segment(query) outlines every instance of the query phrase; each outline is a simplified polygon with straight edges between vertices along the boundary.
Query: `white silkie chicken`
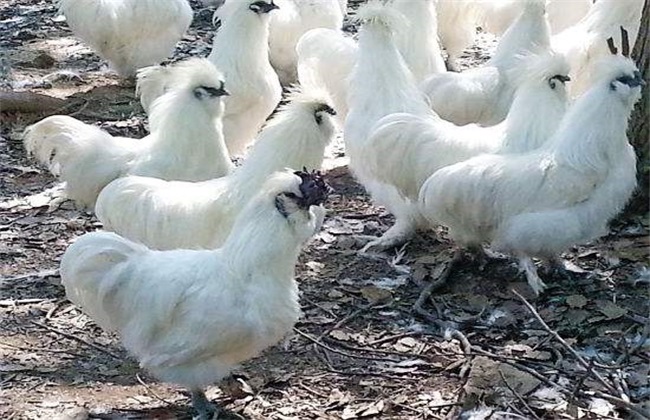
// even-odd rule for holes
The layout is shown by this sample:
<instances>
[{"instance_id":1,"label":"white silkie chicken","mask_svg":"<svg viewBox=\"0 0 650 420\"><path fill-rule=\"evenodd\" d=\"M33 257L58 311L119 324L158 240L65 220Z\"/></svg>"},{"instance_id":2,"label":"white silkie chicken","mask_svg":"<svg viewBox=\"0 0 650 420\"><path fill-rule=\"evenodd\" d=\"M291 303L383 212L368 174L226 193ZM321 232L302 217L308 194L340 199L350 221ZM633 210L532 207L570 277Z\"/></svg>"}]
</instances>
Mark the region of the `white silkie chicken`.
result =
<instances>
[{"instance_id":1,"label":"white silkie chicken","mask_svg":"<svg viewBox=\"0 0 650 420\"><path fill-rule=\"evenodd\" d=\"M331 117L333 110L321 99L308 94L295 94L291 101L274 116L263 130L245 162L229 176L198 183L164 181L159 179L142 177L125 177L112 182L101 193L97 201L96 214L106 229L156 249L193 248L216 248L225 240L241 210L259 190L270 174L286 167L304 167L317 170L321 166L326 145L333 139L335 132Z\"/></svg>"},{"instance_id":2,"label":"white silkie chicken","mask_svg":"<svg viewBox=\"0 0 650 420\"><path fill-rule=\"evenodd\" d=\"M552 37L552 44L554 49L564 54L571 64L571 78L576 81L571 85L570 94L576 98L592 84L592 74L599 59L609 54L605 40L612 37L618 45L622 45L620 27L626 28L631 45L634 45L639 29L644 0L598 0L590 9L587 15L575 25Z\"/></svg>"},{"instance_id":3,"label":"white silkie chicken","mask_svg":"<svg viewBox=\"0 0 650 420\"><path fill-rule=\"evenodd\" d=\"M324 29L314 29L304 34L297 45L299 81L304 88L325 90L329 95L336 111L339 121L344 121L348 111L347 99L351 73L357 61L358 47L354 40L346 36L342 32ZM400 24L394 29L398 48L406 63L419 78L424 78L433 72L444 71L444 66L436 34L436 16L431 0L393 0L389 4L397 13Z\"/></svg>"},{"instance_id":4,"label":"white silkie chicken","mask_svg":"<svg viewBox=\"0 0 650 420\"><path fill-rule=\"evenodd\" d=\"M527 51L550 46L550 35L545 13L545 0L526 0L522 13L502 37L492 58L481 67L471 69L461 73L448 72L434 75L425 80L420 87L429 98L432 108L441 118L459 125L475 123L485 126L493 125L503 121L510 108L516 86L514 82L508 78L507 70L511 68L519 55Z\"/></svg>"},{"instance_id":5,"label":"white silkie chicken","mask_svg":"<svg viewBox=\"0 0 650 420\"><path fill-rule=\"evenodd\" d=\"M500 37L508 29L520 14L524 7L525 1L516 0L437 0L436 7L438 15L438 31L441 42L448 54L448 64L450 69L457 71L459 67L458 60L465 49L474 43L476 35L476 27L480 26L482 30ZM551 34L555 34L574 24L584 17L593 1L591 0L547 0L546 5Z\"/></svg>"},{"instance_id":6,"label":"white silkie chicken","mask_svg":"<svg viewBox=\"0 0 650 420\"><path fill-rule=\"evenodd\" d=\"M231 94L227 100L223 121L224 136L231 155L240 155L254 139L267 118L277 106L280 101L282 92L278 77L269 61L269 13L278 8L272 0L236 0L225 4L214 13L223 21L213 42L213 48L208 58L224 73Z\"/></svg>"},{"instance_id":7,"label":"white silkie chicken","mask_svg":"<svg viewBox=\"0 0 650 420\"><path fill-rule=\"evenodd\" d=\"M337 30L342 27L343 19L343 14L338 0L275 0L279 6L279 10L271 15L269 42L269 53L270 61L277 73L282 84L288 85L297 81L297 59L296 46L301 36L311 29L322 28Z\"/></svg>"},{"instance_id":8,"label":"white silkie chicken","mask_svg":"<svg viewBox=\"0 0 650 420\"><path fill-rule=\"evenodd\" d=\"M173 52L174 47L189 27L192 20L192 10L187 0L58 0L59 12L64 15L72 31L104 59L122 76L133 76L138 68L160 63Z\"/></svg>"},{"instance_id":9,"label":"white silkie chicken","mask_svg":"<svg viewBox=\"0 0 650 420\"><path fill-rule=\"evenodd\" d=\"M100 190L114 179L127 175L139 175L178 180L199 181L226 175L234 167L228 156L221 129L221 118L223 114L223 97L227 95L223 77L210 62L204 59L191 59L176 65L177 76L173 87L155 101L152 107L150 121L152 133L141 139L114 137L95 126L84 123L74 118L60 115L48 117L27 128L24 137L24 145L28 153L32 154L54 174L64 181L67 197L92 210Z\"/></svg>"},{"instance_id":10,"label":"white silkie chicken","mask_svg":"<svg viewBox=\"0 0 650 420\"><path fill-rule=\"evenodd\" d=\"M437 0L436 7L439 40L447 53L447 64L450 70L459 71L459 65L458 60L465 49L471 45L475 39L477 22L479 21L480 11L476 1L472 0Z\"/></svg>"},{"instance_id":11,"label":"white silkie chicken","mask_svg":"<svg viewBox=\"0 0 650 420\"><path fill-rule=\"evenodd\" d=\"M532 256L557 263L559 254L573 244L591 240L607 233L607 222L621 210L631 195L636 185L636 160L635 153L626 136L629 116L644 83L638 70L630 59L613 55L600 63L597 81L568 111L555 135L540 149L524 154L496 155L486 154L442 169L433 174L422 187L419 197L422 213L432 222L447 225L452 239L461 246L476 247L488 242L494 250L515 255L532 289L538 294L546 287L536 271Z\"/></svg>"},{"instance_id":12,"label":"white silkie chicken","mask_svg":"<svg viewBox=\"0 0 650 420\"><path fill-rule=\"evenodd\" d=\"M399 112L406 112L418 115L424 115L431 112L416 84L414 78L398 50L395 41L396 29L408 24L403 15L389 5L384 5L377 1L371 1L357 10L357 17L362 23L359 33L359 49L356 64L350 77L348 96L349 112L345 122L344 133L346 152L350 159L350 169L369 192L375 202L386 207L400 222L387 231L383 236L368 243L365 248L387 248L403 242L404 238L410 236L418 223L415 204L404 199L393 186L378 181L367 158L369 149L373 147L369 139L370 130L378 120L387 115Z\"/></svg>"},{"instance_id":13,"label":"white silkie chicken","mask_svg":"<svg viewBox=\"0 0 650 420\"><path fill-rule=\"evenodd\" d=\"M445 72L446 68L438 39L438 29L437 18L434 0L393 0L389 3L407 18L410 28L398 28L396 41L398 48L404 60L418 83L433 74Z\"/></svg>"},{"instance_id":14,"label":"white silkie chicken","mask_svg":"<svg viewBox=\"0 0 650 420\"><path fill-rule=\"evenodd\" d=\"M556 131L565 113L567 105L567 94L564 83L568 80L569 65L563 55L545 52L540 54L523 56L509 72L518 85L511 109L503 123L489 127L483 127L473 124L458 126L444 120L434 114L418 115L401 113L389 115L379 120L371 131L365 158L377 180L393 185L409 200L417 201L421 186L433 173L442 168L484 153L520 153L536 149L546 142ZM535 110L535 118L531 118L531 110Z\"/></svg>"},{"instance_id":15,"label":"white silkie chicken","mask_svg":"<svg viewBox=\"0 0 650 420\"><path fill-rule=\"evenodd\" d=\"M223 120L223 133L230 155L241 155L253 140L267 118L277 106L281 98L282 90L278 77L270 63L268 51L270 13L279 7L271 0L233 0L226 3L215 12L215 18L221 19L221 25L214 39L212 50L208 57L223 74L227 82L230 95L225 102L225 110ZM143 108L147 111L152 100L158 97L172 85L165 67L149 71L144 71L139 74L137 88Z\"/></svg>"},{"instance_id":16,"label":"white silkie chicken","mask_svg":"<svg viewBox=\"0 0 650 420\"><path fill-rule=\"evenodd\" d=\"M301 37L296 47L298 63L297 69L300 86L306 91L325 91L337 114L336 118L340 125L343 125L348 112L347 98L348 78L356 62L357 44L353 39L344 35L341 31L321 28L310 30Z\"/></svg>"},{"instance_id":17,"label":"white silkie chicken","mask_svg":"<svg viewBox=\"0 0 650 420\"><path fill-rule=\"evenodd\" d=\"M493 0L489 1L478 1L476 5L480 8L478 25L482 29L495 35L501 36L518 16L523 8L524 3L519 0ZM592 3L592 0L547 0L546 6L550 28L552 34L558 33L581 20L588 12Z\"/></svg>"},{"instance_id":18,"label":"white silkie chicken","mask_svg":"<svg viewBox=\"0 0 650 420\"><path fill-rule=\"evenodd\" d=\"M62 257L60 273L67 297L80 307L104 329L118 333L124 346L139 362L141 366L163 381L179 384L191 390L193 406L202 420L212 419L219 409L206 399L203 389L227 376L235 365L254 357L283 338L292 328L300 316L297 285L294 278L294 269L301 247L320 227L324 212L321 205L327 197L328 189L318 174L281 172L272 175L239 214L231 232L221 248L214 250L187 250L155 251L112 233L96 232L84 235L71 245Z\"/></svg>"}]
</instances>

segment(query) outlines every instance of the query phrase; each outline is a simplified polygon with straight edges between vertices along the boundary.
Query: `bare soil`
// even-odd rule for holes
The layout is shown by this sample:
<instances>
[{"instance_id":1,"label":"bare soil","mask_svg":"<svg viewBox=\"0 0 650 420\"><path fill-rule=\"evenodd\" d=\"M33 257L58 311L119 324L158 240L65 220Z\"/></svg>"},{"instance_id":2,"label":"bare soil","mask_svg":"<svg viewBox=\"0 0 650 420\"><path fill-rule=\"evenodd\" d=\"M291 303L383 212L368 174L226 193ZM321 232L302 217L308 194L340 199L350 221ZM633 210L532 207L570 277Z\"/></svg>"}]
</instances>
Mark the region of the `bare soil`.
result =
<instances>
[{"instance_id":1,"label":"bare soil","mask_svg":"<svg viewBox=\"0 0 650 420\"><path fill-rule=\"evenodd\" d=\"M422 233L401 249L377 256L360 255L354 236L360 234L378 235L389 227L393 217L372 204L362 187L353 179L345 167L330 163L327 177L334 189L324 230L304 249L297 270L304 315L290 338L244 366L227 383L209 389L208 396L231 411L231 418L264 419L440 419L631 418L630 409L650 400L648 265L648 216L623 216L614 223L610 234L598 241L574 247L563 256L570 264L570 278L547 276L549 290L535 299L512 260L491 261L484 267L466 257L422 306L428 315L413 310L421 290L444 272L454 252L443 231ZM187 392L151 378L121 347L118 338L104 332L67 300L56 270L66 245L82 234L102 227L95 218L61 198L57 180L26 156L20 140L24 127L51 113L63 112L119 135L141 137L147 133L145 116L135 96L133 86L105 69L101 60L74 38L50 0L6 0L0 3L0 75L4 89L40 93L65 100L65 108L42 113L0 113L0 419L160 419L191 418ZM194 2L196 19L173 58L208 54L212 34L211 11ZM467 66L476 65L487 56L494 42L486 37L464 58ZM532 303L549 328L544 328L513 290ZM330 158L341 158L341 147L333 147ZM63 76L46 76L64 70Z\"/></svg>"}]
</instances>

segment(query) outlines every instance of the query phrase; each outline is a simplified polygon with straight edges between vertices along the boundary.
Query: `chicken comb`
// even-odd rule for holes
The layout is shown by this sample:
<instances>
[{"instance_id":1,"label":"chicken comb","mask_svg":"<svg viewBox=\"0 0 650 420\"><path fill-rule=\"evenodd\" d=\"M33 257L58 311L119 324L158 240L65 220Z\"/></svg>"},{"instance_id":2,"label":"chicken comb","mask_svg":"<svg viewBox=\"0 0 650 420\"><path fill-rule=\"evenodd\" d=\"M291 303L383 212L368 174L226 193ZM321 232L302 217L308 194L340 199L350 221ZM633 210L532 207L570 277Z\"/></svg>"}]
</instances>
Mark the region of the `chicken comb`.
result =
<instances>
[{"instance_id":1,"label":"chicken comb","mask_svg":"<svg viewBox=\"0 0 650 420\"><path fill-rule=\"evenodd\" d=\"M611 37L607 39L607 44L610 51L612 55L617 55L618 51L616 47L615 46L614 41L612 37Z\"/></svg>"},{"instance_id":2,"label":"chicken comb","mask_svg":"<svg viewBox=\"0 0 650 420\"><path fill-rule=\"evenodd\" d=\"M299 187L306 205L319 205L326 201L330 192L332 191L331 187L326 183L320 171L314 170L310 172L304 167L302 171L296 171L293 173L301 178L301 183Z\"/></svg>"},{"instance_id":3,"label":"chicken comb","mask_svg":"<svg viewBox=\"0 0 650 420\"><path fill-rule=\"evenodd\" d=\"M623 57L630 58L630 47L629 36L627 30L622 26L620 27L621 35L621 54ZM607 44L610 51L613 55L618 55L618 50L615 46L614 42L613 37L607 38Z\"/></svg>"},{"instance_id":4,"label":"chicken comb","mask_svg":"<svg viewBox=\"0 0 650 420\"><path fill-rule=\"evenodd\" d=\"M622 26L620 27L621 33L621 39L622 43L621 48L621 54L625 57L629 58L630 56L630 46L628 33L626 29Z\"/></svg>"}]
</instances>

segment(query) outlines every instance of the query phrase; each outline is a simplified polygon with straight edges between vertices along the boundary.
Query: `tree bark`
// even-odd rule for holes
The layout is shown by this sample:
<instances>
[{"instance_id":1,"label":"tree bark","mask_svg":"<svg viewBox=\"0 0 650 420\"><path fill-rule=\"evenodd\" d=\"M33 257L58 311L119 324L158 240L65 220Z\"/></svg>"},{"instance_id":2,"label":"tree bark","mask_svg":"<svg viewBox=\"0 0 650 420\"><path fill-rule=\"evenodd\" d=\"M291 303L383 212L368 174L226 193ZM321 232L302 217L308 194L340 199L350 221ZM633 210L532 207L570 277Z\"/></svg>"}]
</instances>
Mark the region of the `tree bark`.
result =
<instances>
[{"instance_id":1,"label":"tree bark","mask_svg":"<svg viewBox=\"0 0 650 420\"><path fill-rule=\"evenodd\" d=\"M641 98L637 104L632 114L628 131L628 137L637 154L637 165L638 189L628 209L635 213L646 214L650 209L650 82L650 1L646 0L643 9L640 27L632 55L647 84L643 89Z\"/></svg>"}]
</instances>

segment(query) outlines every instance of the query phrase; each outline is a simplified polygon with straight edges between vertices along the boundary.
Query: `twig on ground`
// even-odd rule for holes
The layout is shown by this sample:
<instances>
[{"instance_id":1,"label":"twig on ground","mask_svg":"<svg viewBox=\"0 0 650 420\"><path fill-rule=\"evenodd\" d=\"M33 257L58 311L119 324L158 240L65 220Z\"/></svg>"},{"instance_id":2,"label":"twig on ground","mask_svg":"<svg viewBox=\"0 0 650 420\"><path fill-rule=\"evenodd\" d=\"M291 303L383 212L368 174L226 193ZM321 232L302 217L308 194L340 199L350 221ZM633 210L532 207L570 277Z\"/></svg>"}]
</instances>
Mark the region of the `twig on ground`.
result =
<instances>
[{"instance_id":1,"label":"twig on ground","mask_svg":"<svg viewBox=\"0 0 650 420\"><path fill-rule=\"evenodd\" d=\"M422 332L418 332L412 331L414 332L410 332L392 335L388 336L368 342L368 345L372 346L389 342L401 339L401 338L405 338L415 336L419 336L423 334Z\"/></svg>"},{"instance_id":2,"label":"twig on ground","mask_svg":"<svg viewBox=\"0 0 650 420\"><path fill-rule=\"evenodd\" d=\"M135 377L136 377L137 382L139 383L155 398L166 405L171 406L173 403L159 396L149 385L145 383L141 377L136 373Z\"/></svg>"},{"instance_id":3,"label":"twig on ground","mask_svg":"<svg viewBox=\"0 0 650 420\"><path fill-rule=\"evenodd\" d=\"M336 324L322 332L316 339L320 340L331 332L339 328L343 325L349 322L355 318L368 308L361 308L356 310L355 310L350 313L346 316L339 320Z\"/></svg>"},{"instance_id":4,"label":"twig on ground","mask_svg":"<svg viewBox=\"0 0 650 420\"><path fill-rule=\"evenodd\" d=\"M31 304L38 303L42 303L50 301L52 301L52 299L29 298L27 299L22 299L14 300L10 299L0 300L0 307L11 307L21 305Z\"/></svg>"},{"instance_id":5,"label":"twig on ground","mask_svg":"<svg viewBox=\"0 0 650 420\"><path fill-rule=\"evenodd\" d=\"M58 329L32 320L30 323L58 334L62 336L79 342L95 349L117 360L122 360L122 358L117 355L94 343L88 341L82 338L76 336L72 334L67 333Z\"/></svg>"},{"instance_id":6,"label":"twig on ground","mask_svg":"<svg viewBox=\"0 0 650 420\"><path fill-rule=\"evenodd\" d=\"M611 394L606 393L598 390L593 391L611 402L616 404L619 408L623 408L633 412L644 418L650 419L650 414L635 404L613 395L618 392L617 388L602 377L594 368L592 364L588 362L565 340L555 331L550 328L531 304L521 295L516 290L511 291L521 300L531 313L547 332L551 335L566 349L570 352L589 374L608 390Z\"/></svg>"},{"instance_id":7,"label":"twig on ground","mask_svg":"<svg viewBox=\"0 0 650 420\"><path fill-rule=\"evenodd\" d=\"M300 381L301 382L297 382L297 385L310 393L317 396L321 398L328 399L328 396L313 389L309 387L302 382Z\"/></svg>"},{"instance_id":8,"label":"twig on ground","mask_svg":"<svg viewBox=\"0 0 650 420\"><path fill-rule=\"evenodd\" d=\"M384 361L395 362L395 360L390 358L383 358L370 356L358 355L345 352L331 347L314 337L294 327L294 331L305 338L312 342L318 346L331 352L342 356L351 358L371 360L376 361Z\"/></svg>"},{"instance_id":9,"label":"twig on ground","mask_svg":"<svg viewBox=\"0 0 650 420\"><path fill-rule=\"evenodd\" d=\"M76 352L62 349L53 349L36 347L26 346L22 346L4 343L0 343L0 347L10 348L23 351L34 352L56 353L67 354L77 357L85 357L81 354Z\"/></svg>"},{"instance_id":10,"label":"twig on ground","mask_svg":"<svg viewBox=\"0 0 650 420\"><path fill-rule=\"evenodd\" d=\"M499 374L501 378L506 386L512 393L517 399L526 409L534 418L540 420L540 418L528 404L522 396L510 385L505 376L501 370L498 370Z\"/></svg>"},{"instance_id":11,"label":"twig on ground","mask_svg":"<svg viewBox=\"0 0 650 420\"><path fill-rule=\"evenodd\" d=\"M12 277L0 278L1 281L15 281L27 279L32 278L42 279L48 277L59 276L59 269L44 270L37 272L22 274L24 275L19 275Z\"/></svg>"},{"instance_id":12,"label":"twig on ground","mask_svg":"<svg viewBox=\"0 0 650 420\"><path fill-rule=\"evenodd\" d=\"M431 281L421 292L412 308L415 313L421 316L428 321L444 329L450 327L447 323L434 316L428 311L424 309L424 305L434 291L441 287L446 282L453 270L455 265L461 260L463 255L462 250L457 248L454 251L452 258L446 262L446 266L437 279L432 279Z\"/></svg>"},{"instance_id":13,"label":"twig on ground","mask_svg":"<svg viewBox=\"0 0 650 420\"><path fill-rule=\"evenodd\" d=\"M531 313L547 332L555 338L565 349L569 351L584 368L602 385L610 392L616 392L616 388L602 377L598 372L594 370L593 365L585 360L571 345L554 330L550 328L532 305L520 294L515 290L511 291L521 300Z\"/></svg>"}]
</instances>

